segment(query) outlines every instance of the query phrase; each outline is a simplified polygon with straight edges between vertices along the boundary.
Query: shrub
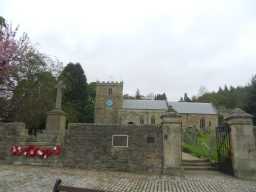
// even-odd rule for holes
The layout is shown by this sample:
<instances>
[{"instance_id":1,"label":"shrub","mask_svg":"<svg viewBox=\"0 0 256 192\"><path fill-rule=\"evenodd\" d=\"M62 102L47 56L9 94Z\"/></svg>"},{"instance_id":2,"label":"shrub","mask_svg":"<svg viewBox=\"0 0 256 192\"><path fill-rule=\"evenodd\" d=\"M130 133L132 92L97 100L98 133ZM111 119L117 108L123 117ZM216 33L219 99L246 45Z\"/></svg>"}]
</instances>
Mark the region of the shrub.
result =
<instances>
[{"instance_id":1,"label":"shrub","mask_svg":"<svg viewBox=\"0 0 256 192\"><path fill-rule=\"evenodd\" d=\"M189 139L189 134L192 132L190 131L185 131L184 134L184 139L186 134L186 139L183 140L183 151L189 153L190 153L195 156L201 158L207 158L211 161L213 162L217 161L217 155L216 144L215 133L210 131L211 132L207 132L197 131L196 136L196 142L190 142L195 139ZM195 138L194 137L195 132L193 133L192 133L191 137Z\"/></svg>"}]
</instances>

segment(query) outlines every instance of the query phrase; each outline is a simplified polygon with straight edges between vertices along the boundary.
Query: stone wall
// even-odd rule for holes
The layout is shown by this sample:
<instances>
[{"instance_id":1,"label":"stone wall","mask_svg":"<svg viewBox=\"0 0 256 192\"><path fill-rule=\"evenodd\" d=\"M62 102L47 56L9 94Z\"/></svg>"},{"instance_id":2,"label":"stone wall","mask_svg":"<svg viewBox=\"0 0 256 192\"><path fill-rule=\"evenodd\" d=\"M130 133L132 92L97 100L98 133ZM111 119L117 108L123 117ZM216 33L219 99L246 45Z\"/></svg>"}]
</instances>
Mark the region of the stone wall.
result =
<instances>
[{"instance_id":1,"label":"stone wall","mask_svg":"<svg viewBox=\"0 0 256 192\"><path fill-rule=\"evenodd\" d=\"M123 83L121 82L97 82L96 84L96 88L95 109L95 123L100 124L118 124L119 122L119 118L118 113L121 108L122 108L123 102ZM109 100L113 101L111 106L107 106L106 103Z\"/></svg>"},{"instance_id":2,"label":"stone wall","mask_svg":"<svg viewBox=\"0 0 256 192\"><path fill-rule=\"evenodd\" d=\"M253 130L255 141L255 147L256 145L256 126L255 127L254 125Z\"/></svg>"},{"instance_id":3,"label":"stone wall","mask_svg":"<svg viewBox=\"0 0 256 192\"><path fill-rule=\"evenodd\" d=\"M120 110L120 118L121 124L127 125L129 122L133 122L134 124L139 125L141 124L140 119L143 118L145 124L149 125L152 124L151 119L153 116L155 119L155 124L157 125L161 124L161 115L162 115L167 112L164 110Z\"/></svg>"},{"instance_id":4,"label":"stone wall","mask_svg":"<svg viewBox=\"0 0 256 192\"><path fill-rule=\"evenodd\" d=\"M38 157L30 158L23 156L12 156L10 152L11 146L16 145L26 146L30 145L34 145L45 148L46 147L53 147L52 143L38 140L39 139L28 135L24 123L0 123L0 163L7 163L29 165L57 166L80 167L84 168L109 169L127 171L136 171L161 172L162 164L162 129L156 126L146 125L142 126L128 125L124 126L112 125L78 124L70 124L65 136L62 154L58 157L52 156L47 159L42 159ZM128 135L128 147L116 147L112 146L112 135L120 135ZM147 141L150 136L151 142Z\"/></svg>"},{"instance_id":5,"label":"stone wall","mask_svg":"<svg viewBox=\"0 0 256 192\"><path fill-rule=\"evenodd\" d=\"M11 155L11 147L14 145L24 146L33 145L43 148L49 147L51 148L55 146L55 144L48 142L47 137L46 139L47 134L43 133L38 133L37 137L29 135L24 123L16 122L12 123L0 123L0 163L9 164L35 165L54 166L61 166L61 160L63 156L59 157L52 156L47 159L43 159L38 157L29 158L22 155L20 156L15 156Z\"/></svg>"},{"instance_id":6,"label":"stone wall","mask_svg":"<svg viewBox=\"0 0 256 192\"><path fill-rule=\"evenodd\" d=\"M65 149L64 154L65 158L64 162L64 166L103 169L108 168L116 170L129 171L147 171L160 172L162 165L162 130L154 126L139 126L131 125L127 126L109 125L79 124L70 124L65 139ZM128 135L128 147L116 147L112 146L112 135L117 135L115 134ZM148 137L154 138L154 143L148 143Z\"/></svg>"},{"instance_id":7,"label":"stone wall","mask_svg":"<svg viewBox=\"0 0 256 192\"><path fill-rule=\"evenodd\" d=\"M25 128L25 124L23 123L16 122L14 123L0 123L0 162L10 163L15 159L11 158L10 157L10 150L11 146L17 143L20 143L25 142L27 136L27 132Z\"/></svg>"},{"instance_id":8,"label":"stone wall","mask_svg":"<svg viewBox=\"0 0 256 192\"><path fill-rule=\"evenodd\" d=\"M198 114L180 114L181 116L182 126L183 128L192 127L199 129L200 129L200 121L203 117L205 120L205 126L207 130L214 130L218 125L218 116L216 115Z\"/></svg>"},{"instance_id":9,"label":"stone wall","mask_svg":"<svg viewBox=\"0 0 256 192\"><path fill-rule=\"evenodd\" d=\"M181 151L181 134L180 120L175 116L162 116L162 121L161 126L157 125L114 125L92 124L87 124L71 123L65 131L65 135L61 146L62 152L60 156L51 156L46 159L39 157L13 156L10 152L11 146L16 145L23 147L30 145L34 145L41 148L53 148L58 142L54 144L51 140L46 138L49 132L40 134L36 137L28 135L24 123L0 123L0 163L7 163L27 165L31 165L69 167L78 167L90 169L108 169L124 171L134 171L151 172L173 174L179 170L181 153L176 151ZM128 146L113 146L113 135L124 135L128 137Z\"/></svg>"}]
</instances>

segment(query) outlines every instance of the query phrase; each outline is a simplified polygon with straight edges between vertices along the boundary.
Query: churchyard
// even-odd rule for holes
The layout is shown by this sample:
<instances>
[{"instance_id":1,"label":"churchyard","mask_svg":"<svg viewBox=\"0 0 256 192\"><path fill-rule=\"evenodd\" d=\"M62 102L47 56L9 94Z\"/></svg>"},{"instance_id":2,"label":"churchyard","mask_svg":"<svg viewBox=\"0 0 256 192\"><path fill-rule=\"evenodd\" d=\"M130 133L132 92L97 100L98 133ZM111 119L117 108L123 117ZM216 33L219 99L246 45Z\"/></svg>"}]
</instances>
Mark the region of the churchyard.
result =
<instances>
[{"instance_id":1,"label":"churchyard","mask_svg":"<svg viewBox=\"0 0 256 192\"><path fill-rule=\"evenodd\" d=\"M227 88L190 99L186 92L180 101L168 101L166 94L157 94L154 99L140 95L138 89L134 97L123 93L123 81L99 81L88 83L80 63L70 63L63 69L59 68L56 73L54 61L51 67L46 57L33 48L25 35L22 42L15 39L16 32L6 23L4 18L0 17L0 44L4 39L10 47L2 50L3 54L0 61L0 89L0 191L28 192L33 191L52 191L57 179L62 179L63 185L111 192L123 192L127 191L174 192L235 192L239 191L252 192L256 191L256 129L254 125L256 121L255 95L256 91L256 75L249 87L237 88ZM244 96L243 91L247 91L248 98ZM234 95L241 99L234 99ZM221 111L224 105L225 111Z\"/></svg>"}]
</instances>

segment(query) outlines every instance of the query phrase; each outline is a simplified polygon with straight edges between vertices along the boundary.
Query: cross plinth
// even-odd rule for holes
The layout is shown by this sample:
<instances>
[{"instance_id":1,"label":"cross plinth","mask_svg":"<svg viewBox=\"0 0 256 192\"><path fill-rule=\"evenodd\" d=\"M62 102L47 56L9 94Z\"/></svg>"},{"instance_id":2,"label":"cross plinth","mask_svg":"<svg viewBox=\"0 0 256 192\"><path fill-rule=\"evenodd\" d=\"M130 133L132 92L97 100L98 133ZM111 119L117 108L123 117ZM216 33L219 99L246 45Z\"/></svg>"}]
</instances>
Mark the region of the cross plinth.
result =
<instances>
[{"instance_id":1,"label":"cross plinth","mask_svg":"<svg viewBox=\"0 0 256 192\"><path fill-rule=\"evenodd\" d=\"M55 109L52 110L47 113L46 131L47 131L48 138L48 142L52 144L64 144L64 140L66 124L66 117L65 112L61 110L61 109L63 90L65 87L64 83L60 79L56 85L55 87L57 90L56 98L56 102Z\"/></svg>"},{"instance_id":2,"label":"cross plinth","mask_svg":"<svg viewBox=\"0 0 256 192\"><path fill-rule=\"evenodd\" d=\"M60 80L55 87L57 89L56 102L55 108L61 110L62 100L62 89L65 89L65 86L62 80Z\"/></svg>"}]
</instances>

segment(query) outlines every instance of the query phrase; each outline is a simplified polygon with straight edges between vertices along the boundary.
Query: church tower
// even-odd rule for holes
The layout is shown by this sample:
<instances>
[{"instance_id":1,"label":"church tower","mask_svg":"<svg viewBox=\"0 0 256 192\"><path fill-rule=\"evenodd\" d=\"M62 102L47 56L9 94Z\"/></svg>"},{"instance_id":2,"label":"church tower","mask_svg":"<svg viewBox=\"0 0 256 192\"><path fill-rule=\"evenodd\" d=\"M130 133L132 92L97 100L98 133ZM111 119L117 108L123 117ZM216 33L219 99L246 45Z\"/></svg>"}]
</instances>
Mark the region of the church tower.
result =
<instances>
[{"instance_id":1,"label":"church tower","mask_svg":"<svg viewBox=\"0 0 256 192\"><path fill-rule=\"evenodd\" d=\"M97 82L96 85L96 89L95 110L95 123L98 124L118 124L119 122L119 111L122 107L123 103L123 82Z\"/></svg>"}]
</instances>

